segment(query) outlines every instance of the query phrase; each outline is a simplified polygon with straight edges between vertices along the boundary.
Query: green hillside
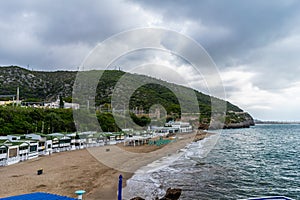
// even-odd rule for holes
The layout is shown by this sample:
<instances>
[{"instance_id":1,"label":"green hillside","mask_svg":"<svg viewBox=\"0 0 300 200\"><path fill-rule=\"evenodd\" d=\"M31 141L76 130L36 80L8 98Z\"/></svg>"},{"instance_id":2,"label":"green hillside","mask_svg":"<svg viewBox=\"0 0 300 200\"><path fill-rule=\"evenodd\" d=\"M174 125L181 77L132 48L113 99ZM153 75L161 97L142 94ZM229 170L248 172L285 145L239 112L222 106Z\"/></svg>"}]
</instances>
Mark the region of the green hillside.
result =
<instances>
[{"instance_id":1,"label":"green hillside","mask_svg":"<svg viewBox=\"0 0 300 200\"><path fill-rule=\"evenodd\" d=\"M148 76L126 73L122 71L112 70L104 72L99 81L97 88L93 88L83 82L81 87L86 88L86 91L92 90L96 90L95 103L95 109L100 113L110 112L113 97L122 103L124 96L139 84L140 86L136 88L130 97L129 106L129 110L142 109L144 114L147 114L152 105L159 104L165 108L167 115L170 119L177 119L184 113L189 113L196 110L192 97L191 92L194 93L197 99L200 112L198 123L196 125L206 129L210 121L211 111L211 99L226 103L227 107L227 115L224 120L226 122L225 127L230 128L232 124L243 126L248 126L253 124L253 119L248 113L244 113L242 109L230 103L207 95L189 88L149 77ZM71 101L73 86L76 78L77 72L73 71L57 71L53 72L39 71L32 71L16 66L11 66L7 67L0 67L0 95L8 95L15 94L18 86L20 90L20 99L24 101L54 101L58 96L62 96L67 101ZM97 71L84 72L91 77L96 75ZM130 115L135 119L139 120L141 116L136 116ZM180 107L179 102L184 102L185 107ZM124 108L120 103L113 106ZM69 131L73 131L74 127L69 126ZM45 118L48 113L42 114ZM59 116L62 113L54 113ZM102 119L99 114L98 120ZM0 118L2 121L7 119ZM3 101L8 98L2 98ZM80 107L84 108L85 104ZM110 129L108 124L107 129Z\"/></svg>"}]
</instances>

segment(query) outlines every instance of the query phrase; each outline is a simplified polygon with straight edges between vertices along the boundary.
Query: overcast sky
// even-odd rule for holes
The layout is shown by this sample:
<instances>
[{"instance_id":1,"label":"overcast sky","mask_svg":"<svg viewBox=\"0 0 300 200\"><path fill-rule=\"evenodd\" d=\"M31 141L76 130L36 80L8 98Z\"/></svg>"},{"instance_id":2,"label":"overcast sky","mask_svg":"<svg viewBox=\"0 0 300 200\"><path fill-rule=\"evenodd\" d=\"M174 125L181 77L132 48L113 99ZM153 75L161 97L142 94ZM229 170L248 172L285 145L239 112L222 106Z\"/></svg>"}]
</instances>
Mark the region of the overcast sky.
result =
<instances>
[{"instance_id":1,"label":"overcast sky","mask_svg":"<svg viewBox=\"0 0 300 200\"><path fill-rule=\"evenodd\" d=\"M226 99L252 114L254 118L266 120L300 120L300 1L286 0L250 0L246 1L234 0L223 0L178 1L170 0L158 1L84 0L48 0L27 0L21 1L12 0L0 2L0 65L17 65L36 70L76 70L90 51L99 43L113 35L131 29L146 27L160 27L177 31L190 37L203 46L217 65L226 93ZM186 69L181 62L172 58L165 60L154 52L151 58L164 65L175 66L178 73ZM201 89L194 80L193 73L187 69L186 79L193 88ZM122 67L122 61L123 57L117 64ZM130 56L127 60L134 60L134 56Z\"/></svg>"}]
</instances>

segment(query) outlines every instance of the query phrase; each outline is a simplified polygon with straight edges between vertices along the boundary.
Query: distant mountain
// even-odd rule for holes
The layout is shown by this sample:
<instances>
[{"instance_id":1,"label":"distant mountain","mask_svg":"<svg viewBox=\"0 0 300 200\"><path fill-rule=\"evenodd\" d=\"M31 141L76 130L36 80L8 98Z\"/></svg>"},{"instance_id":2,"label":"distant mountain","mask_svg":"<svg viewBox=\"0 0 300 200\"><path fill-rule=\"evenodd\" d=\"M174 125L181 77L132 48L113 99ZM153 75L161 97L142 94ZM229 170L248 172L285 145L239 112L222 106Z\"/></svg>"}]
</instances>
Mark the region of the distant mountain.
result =
<instances>
[{"instance_id":1,"label":"distant mountain","mask_svg":"<svg viewBox=\"0 0 300 200\"><path fill-rule=\"evenodd\" d=\"M255 124L300 124L300 121L276 121L266 120L262 120L254 119Z\"/></svg>"},{"instance_id":2,"label":"distant mountain","mask_svg":"<svg viewBox=\"0 0 300 200\"><path fill-rule=\"evenodd\" d=\"M210 96L183 86L178 85L149 77L143 75L131 74L116 70L110 70L104 72L97 87L95 101L97 107L105 107L109 108L111 104L111 99L116 85L120 79L126 74L126 79L123 85L119 86L119 98L121 99L126 92L126 88L130 88L137 84L142 85L132 95L130 99L130 109L142 108L145 113L149 112L151 106L158 103L163 105L169 115L180 116L181 112L178 98L186 102L187 106L190 100L188 93L194 91L199 103L199 108L201 113L199 127L206 128L210 122L211 108L211 98ZM57 96L62 96L66 99L71 99L73 87L77 73L76 71L57 71L53 72L45 71L32 71L16 66L7 66L5 67L0 67L0 95L7 95L16 94L17 87L19 87L21 100L32 99L36 99L36 101L51 101L57 98ZM237 106L225 101L227 107L227 115L225 119L225 128L229 128L248 127L254 124L253 118ZM169 88L174 88L180 95L175 95ZM186 112L191 112L192 106L187 108ZM224 102L224 101L213 97L216 101ZM92 74L95 72L91 71L86 73ZM151 84L144 84L142 83L150 83ZM89 89L93 89L86 86Z\"/></svg>"}]
</instances>

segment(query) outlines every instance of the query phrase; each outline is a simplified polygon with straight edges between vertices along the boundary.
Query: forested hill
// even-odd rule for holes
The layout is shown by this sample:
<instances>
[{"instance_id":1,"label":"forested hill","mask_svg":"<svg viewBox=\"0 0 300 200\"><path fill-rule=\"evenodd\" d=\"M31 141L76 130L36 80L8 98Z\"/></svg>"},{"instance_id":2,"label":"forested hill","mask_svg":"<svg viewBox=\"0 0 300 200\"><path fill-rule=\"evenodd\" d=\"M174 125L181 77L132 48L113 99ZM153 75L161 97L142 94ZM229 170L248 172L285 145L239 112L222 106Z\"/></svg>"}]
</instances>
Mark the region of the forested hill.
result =
<instances>
[{"instance_id":1,"label":"forested hill","mask_svg":"<svg viewBox=\"0 0 300 200\"><path fill-rule=\"evenodd\" d=\"M16 94L17 87L19 87L20 93L20 99L26 101L50 101L55 100L58 96L62 96L67 101L71 99L73 86L77 72L75 71L57 71L53 72L45 71L32 71L16 66L10 66L6 67L0 67L0 95L7 95ZM173 113L180 115L180 107L177 97L168 88L178 88L183 91L190 91L192 89L152 78L147 76L126 73L127 77L126 87L130 87L138 83L143 86L139 87L133 94L130 100L130 109L141 108L147 113L152 105L158 103L164 106L168 114ZM125 73L126 72L115 70L104 71L97 87L97 92L95 100L98 107L105 105L109 107L113 91L116 84ZM227 101L227 111L226 124L228 127L232 124L238 124L243 125L246 120L248 125L253 123L253 119L248 113L244 113L243 110ZM209 122L210 110L211 97L198 91L195 91L197 99L199 103L199 108L202 115L200 120L205 124ZM145 81L148 82L152 82L155 84L141 84ZM191 99L187 95L183 98L187 101Z\"/></svg>"},{"instance_id":2,"label":"forested hill","mask_svg":"<svg viewBox=\"0 0 300 200\"><path fill-rule=\"evenodd\" d=\"M61 95L66 97L72 95L72 88L76 75L76 71L58 71L52 72L36 71L32 71L16 66L11 66L7 67L0 67L0 95L8 95L15 94L18 86L20 90L20 99L34 98L38 100L49 101L57 98L57 95Z\"/></svg>"}]
</instances>

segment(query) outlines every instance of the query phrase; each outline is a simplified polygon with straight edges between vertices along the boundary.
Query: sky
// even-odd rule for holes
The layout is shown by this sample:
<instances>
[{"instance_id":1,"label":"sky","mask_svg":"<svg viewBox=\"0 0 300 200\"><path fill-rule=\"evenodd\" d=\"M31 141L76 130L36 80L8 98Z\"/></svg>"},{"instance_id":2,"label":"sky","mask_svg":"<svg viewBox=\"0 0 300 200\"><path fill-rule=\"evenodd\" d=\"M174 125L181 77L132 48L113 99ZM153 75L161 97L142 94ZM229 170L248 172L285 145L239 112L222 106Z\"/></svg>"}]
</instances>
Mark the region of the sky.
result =
<instances>
[{"instance_id":1,"label":"sky","mask_svg":"<svg viewBox=\"0 0 300 200\"><path fill-rule=\"evenodd\" d=\"M155 27L169 29L185 35L191 38L205 49L215 64L221 77L227 100L237 105L257 119L265 120L300 121L300 11L300 1L284 0L263 1L259 0L204 0L194 1L158 0L148 1L106 0L99 1L95 0L43 0L22 0L0 1L0 66L17 65L36 70L77 70L87 56L96 45L116 34L136 28ZM130 65L134 66L143 54L143 59L158 64L171 67L178 73L185 73L185 84L201 91L207 92L203 87L201 76L195 76L189 65L177 56L147 50L122 57L113 64L122 68Z\"/></svg>"}]
</instances>

